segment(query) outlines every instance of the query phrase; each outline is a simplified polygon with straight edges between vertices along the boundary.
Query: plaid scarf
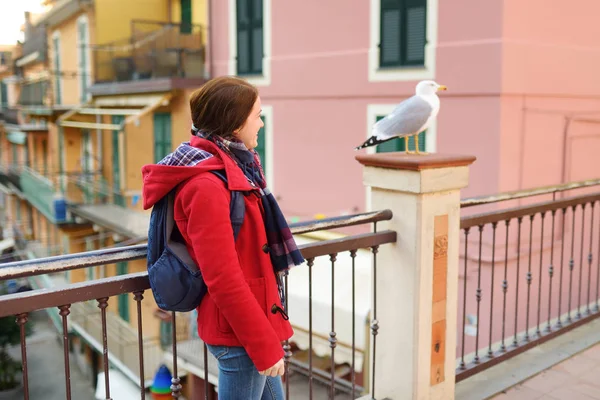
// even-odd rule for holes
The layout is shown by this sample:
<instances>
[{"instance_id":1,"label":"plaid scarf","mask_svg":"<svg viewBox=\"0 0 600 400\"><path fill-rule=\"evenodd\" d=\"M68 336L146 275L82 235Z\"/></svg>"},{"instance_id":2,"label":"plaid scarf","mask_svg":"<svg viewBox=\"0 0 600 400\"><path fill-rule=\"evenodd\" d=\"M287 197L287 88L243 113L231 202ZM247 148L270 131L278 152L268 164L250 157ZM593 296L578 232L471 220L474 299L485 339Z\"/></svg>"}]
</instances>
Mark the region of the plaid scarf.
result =
<instances>
[{"instance_id":1,"label":"plaid scarf","mask_svg":"<svg viewBox=\"0 0 600 400\"><path fill-rule=\"evenodd\" d=\"M198 130L192 124L192 131L197 136L209 140L215 144L236 162L252 186L258 189L261 197L263 212L263 216L269 249L269 254L278 285L279 293L282 304L285 308L285 300L283 278L288 272L291 267L301 264L305 261L295 242L286 220L275 198L266 185L258 154L255 150L248 150L242 142L237 140L227 140L217 135L208 135ZM205 159L212 157L213 155L203 150L191 146L189 142L184 142L172 153L158 163L165 165L189 166L195 165Z\"/></svg>"}]
</instances>

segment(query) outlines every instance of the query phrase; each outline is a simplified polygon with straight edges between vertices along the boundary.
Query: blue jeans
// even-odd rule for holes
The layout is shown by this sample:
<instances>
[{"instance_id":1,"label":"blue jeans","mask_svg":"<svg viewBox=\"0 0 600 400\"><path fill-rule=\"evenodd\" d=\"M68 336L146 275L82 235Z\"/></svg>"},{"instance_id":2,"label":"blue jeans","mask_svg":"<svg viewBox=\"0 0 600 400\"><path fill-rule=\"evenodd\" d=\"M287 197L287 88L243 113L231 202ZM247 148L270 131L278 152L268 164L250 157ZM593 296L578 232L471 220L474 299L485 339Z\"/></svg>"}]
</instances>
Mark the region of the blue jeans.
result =
<instances>
[{"instance_id":1,"label":"blue jeans","mask_svg":"<svg viewBox=\"0 0 600 400\"><path fill-rule=\"evenodd\" d=\"M208 349L218 361L219 371L219 377L218 392L219 400L285 400L282 382L280 375L274 378L260 375L244 348L240 347L219 346L207 345Z\"/></svg>"}]
</instances>

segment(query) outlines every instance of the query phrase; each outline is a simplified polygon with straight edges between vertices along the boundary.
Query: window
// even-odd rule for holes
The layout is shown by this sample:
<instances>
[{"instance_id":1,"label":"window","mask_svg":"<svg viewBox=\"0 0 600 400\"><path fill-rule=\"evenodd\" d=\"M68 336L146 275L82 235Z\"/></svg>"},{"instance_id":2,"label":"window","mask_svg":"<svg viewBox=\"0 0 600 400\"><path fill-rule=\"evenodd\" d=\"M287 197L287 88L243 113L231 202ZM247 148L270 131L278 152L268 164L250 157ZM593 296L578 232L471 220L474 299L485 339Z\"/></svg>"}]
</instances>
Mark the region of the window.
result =
<instances>
[{"instance_id":1,"label":"window","mask_svg":"<svg viewBox=\"0 0 600 400\"><path fill-rule=\"evenodd\" d=\"M371 16L369 66L369 81L405 81L429 79L435 79L435 50L437 42L437 22L438 0L371 0Z\"/></svg>"},{"instance_id":2,"label":"window","mask_svg":"<svg viewBox=\"0 0 600 400\"><path fill-rule=\"evenodd\" d=\"M62 104L62 93L61 70L60 47L60 34L58 31L54 33L52 38L53 44L53 70L52 74L54 81L54 100L56 104Z\"/></svg>"},{"instance_id":3,"label":"window","mask_svg":"<svg viewBox=\"0 0 600 400\"><path fill-rule=\"evenodd\" d=\"M236 0L237 4L236 12L237 20L237 71L238 75L258 75L262 74L263 48L263 0Z\"/></svg>"},{"instance_id":4,"label":"window","mask_svg":"<svg viewBox=\"0 0 600 400\"><path fill-rule=\"evenodd\" d=\"M229 17L230 53L229 74L234 75L245 76L250 83L259 86L270 86L271 24L271 0L229 0L230 12Z\"/></svg>"},{"instance_id":5,"label":"window","mask_svg":"<svg viewBox=\"0 0 600 400\"><path fill-rule=\"evenodd\" d=\"M180 0L181 12L181 18L180 33L185 34L190 34L192 31L192 4L191 0Z\"/></svg>"},{"instance_id":6,"label":"window","mask_svg":"<svg viewBox=\"0 0 600 400\"><path fill-rule=\"evenodd\" d=\"M425 59L426 29L426 16L427 0L381 0L380 35L380 67L415 66L423 66Z\"/></svg>"},{"instance_id":7,"label":"window","mask_svg":"<svg viewBox=\"0 0 600 400\"><path fill-rule=\"evenodd\" d=\"M376 153L391 152L402 152L406 151L405 142L405 138L396 138L389 141L383 143L376 146ZM426 135L427 131L419 133L419 151L425 152L426 146ZM411 136L408 141L409 151L415 151L415 140L414 136ZM376 122L385 117L385 115L381 115L376 117Z\"/></svg>"},{"instance_id":8,"label":"window","mask_svg":"<svg viewBox=\"0 0 600 400\"><path fill-rule=\"evenodd\" d=\"M171 113L154 113L154 162L156 163L163 159L165 156L171 152Z\"/></svg>"},{"instance_id":9,"label":"window","mask_svg":"<svg viewBox=\"0 0 600 400\"><path fill-rule=\"evenodd\" d=\"M261 118L264 124L264 127L260 129L258 136L258 145L255 150L258 152L265 177L267 185L272 192L273 190L273 122L273 111L272 106L262 104L262 114Z\"/></svg>"},{"instance_id":10,"label":"window","mask_svg":"<svg viewBox=\"0 0 600 400\"><path fill-rule=\"evenodd\" d=\"M90 97L88 91L91 81L90 58L90 52L89 45L90 47L88 20L86 15L82 15L77 21L77 49L79 66L78 64L78 77L80 85L80 99L81 103L85 103Z\"/></svg>"}]
</instances>

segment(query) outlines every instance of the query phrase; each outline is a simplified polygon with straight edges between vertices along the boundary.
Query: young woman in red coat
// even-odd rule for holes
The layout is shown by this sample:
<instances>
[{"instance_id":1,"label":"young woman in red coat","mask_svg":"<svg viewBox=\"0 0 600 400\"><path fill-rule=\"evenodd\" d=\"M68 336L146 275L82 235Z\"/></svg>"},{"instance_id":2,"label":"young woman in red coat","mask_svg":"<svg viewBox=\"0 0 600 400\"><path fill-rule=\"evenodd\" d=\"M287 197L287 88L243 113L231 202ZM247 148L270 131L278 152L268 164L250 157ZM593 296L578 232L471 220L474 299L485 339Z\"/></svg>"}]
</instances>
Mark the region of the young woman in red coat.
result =
<instances>
[{"instance_id":1,"label":"young woman in red coat","mask_svg":"<svg viewBox=\"0 0 600 400\"><path fill-rule=\"evenodd\" d=\"M220 77L209 81L191 95L192 137L157 164L143 166L144 192L144 208L148 209L176 187L174 217L190 254L200 269L209 291L198 308L198 334L218 361L220 371L218 392L220 400L236 400L283 399L282 376L284 369L282 342L290 338L293 332L283 308L282 277L289 268L304 261L273 195L267 189L258 154L254 151L258 143L258 132L264 125L261 118L261 101L256 88L245 81L234 77ZM235 242L230 220L230 199L232 190L245 192L245 218ZM214 174L212 170L225 171L227 184Z\"/></svg>"}]
</instances>

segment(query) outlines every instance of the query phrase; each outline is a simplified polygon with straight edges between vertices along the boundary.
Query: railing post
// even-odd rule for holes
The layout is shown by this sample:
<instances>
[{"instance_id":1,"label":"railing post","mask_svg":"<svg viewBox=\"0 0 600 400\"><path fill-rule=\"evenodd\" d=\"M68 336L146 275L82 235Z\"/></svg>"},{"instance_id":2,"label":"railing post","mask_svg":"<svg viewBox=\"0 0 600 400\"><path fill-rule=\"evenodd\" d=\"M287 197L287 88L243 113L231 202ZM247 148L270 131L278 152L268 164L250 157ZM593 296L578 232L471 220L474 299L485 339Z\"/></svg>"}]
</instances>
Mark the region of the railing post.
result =
<instances>
[{"instance_id":1,"label":"railing post","mask_svg":"<svg viewBox=\"0 0 600 400\"><path fill-rule=\"evenodd\" d=\"M365 166L363 173L364 184L371 188L370 198L372 210L391 209L393 213L392 220L378 223L381 228L397 231L397 243L379 247L376 279L378 334L375 355L376 374L373 395L378 399L453 399L455 380L457 305L459 252L460 190L468 185L468 167L476 158L467 156L427 155L406 155L402 153L383 153L379 154L359 155L355 158Z\"/></svg>"}]
</instances>

